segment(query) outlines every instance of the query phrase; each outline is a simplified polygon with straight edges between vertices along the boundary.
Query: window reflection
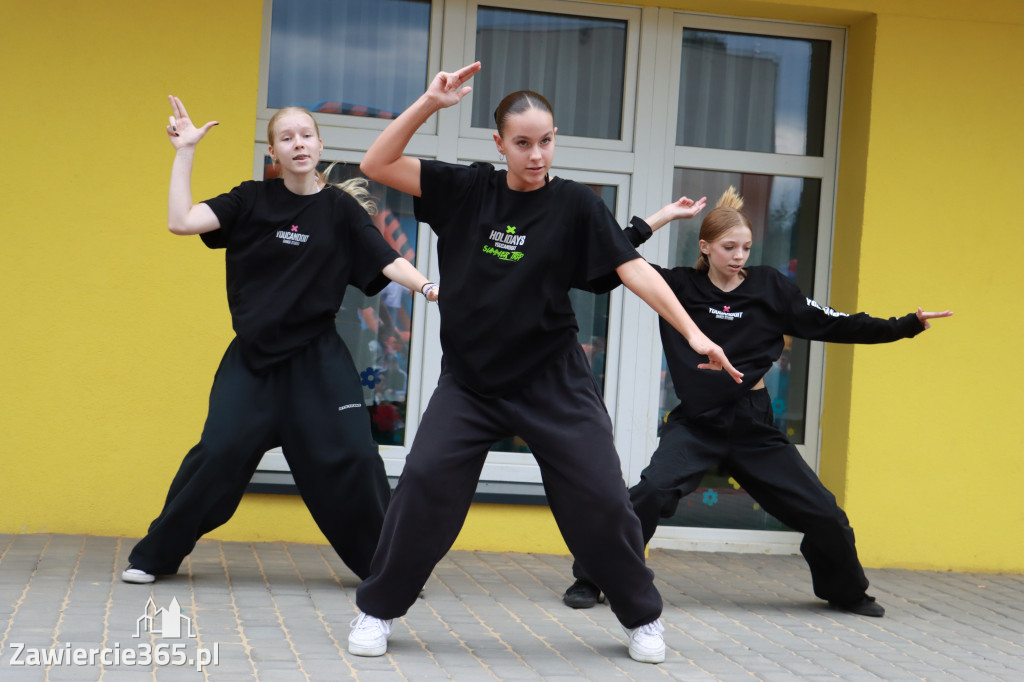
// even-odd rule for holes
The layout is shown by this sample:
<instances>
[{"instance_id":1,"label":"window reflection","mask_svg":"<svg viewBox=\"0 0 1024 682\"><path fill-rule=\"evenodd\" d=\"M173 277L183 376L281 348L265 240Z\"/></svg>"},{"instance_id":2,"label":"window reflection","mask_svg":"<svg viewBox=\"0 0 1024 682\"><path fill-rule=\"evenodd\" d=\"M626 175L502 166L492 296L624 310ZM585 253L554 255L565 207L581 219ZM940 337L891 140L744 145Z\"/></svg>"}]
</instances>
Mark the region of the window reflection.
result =
<instances>
[{"instance_id":1,"label":"window reflection","mask_svg":"<svg viewBox=\"0 0 1024 682\"><path fill-rule=\"evenodd\" d=\"M830 42L825 40L796 39L690 29L683 30L683 51L680 80L676 145L758 152L822 156Z\"/></svg>"},{"instance_id":2,"label":"window reflection","mask_svg":"<svg viewBox=\"0 0 1024 682\"><path fill-rule=\"evenodd\" d=\"M414 101L426 87L431 0L292 0L273 4L267 107L303 106L315 112L383 118L394 118Z\"/></svg>"},{"instance_id":3,"label":"window reflection","mask_svg":"<svg viewBox=\"0 0 1024 682\"><path fill-rule=\"evenodd\" d=\"M730 185L737 188L744 200L744 209L753 225L753 244L748 264L772 266L793 279L805 293L813 291L814 267L821 182L817 179L675 168L673 180L673 196L708 197L709 210ZM785 529L782 524L765 512L731 477L726 467L716 467L706 473L699 488L684 499L673 517L662 521L665 525L773 530ZM773 412L776 424L793 443L803 443L805 436L809 341L787 337L783 352L765 377L766 387L773 400ZM669 262L661 264L667 267L693 266L699 256L699 218L681 222L671 228ZM662 361L659 425L678 402L663 354Z\"/></svg>"},{"instance_id":4,"label":"window reflection","mask_svg":"<svg viewBox=\"0 0 1024 682\"><path fill-rule=\"evenodd\" d=\"M579 16L514 10L481 6L477 14L476 58L489 66L474 77L472 123L474 127L494 129L493 112L505 94L524 89L536 91L548 99L554 110L556 124L563 135L616 139L621 138L625 63L626 21Z\"/></svg>"}]
</instances>

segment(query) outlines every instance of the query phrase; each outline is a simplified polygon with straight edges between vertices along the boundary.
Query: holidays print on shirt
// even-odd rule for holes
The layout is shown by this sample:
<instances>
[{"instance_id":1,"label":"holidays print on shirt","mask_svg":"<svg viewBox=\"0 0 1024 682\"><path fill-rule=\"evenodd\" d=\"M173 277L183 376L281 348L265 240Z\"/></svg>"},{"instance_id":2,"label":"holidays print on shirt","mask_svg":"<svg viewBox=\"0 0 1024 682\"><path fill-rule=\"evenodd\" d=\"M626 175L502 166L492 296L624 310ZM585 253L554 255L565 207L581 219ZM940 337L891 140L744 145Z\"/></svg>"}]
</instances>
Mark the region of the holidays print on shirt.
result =
<instances>
[{"instance_id":1,"label":"holidays print on shirt","mask_svg":"<svg viewBox=\"0 0 1024 682\"><path fill-rule=\"evenodd\" d=\"M291 225L290 230L280 230L276 233L276 237L282 240L283 243L294 246L299 246L307 241L310 235L301 233L300 234L298 225Z\"/></svg>"},{"instance_id":2,"label":"holidays print on shirt","mask_svg":"<svg viewBox=\"0 0 1024 682\"><path fill-rule=\"evenodd\" d=\"M523 246L526 240L526 235L516 235L517 227L508 225L503 233L501 230L492 230L489 237L493 244L485 244L483 248L484 253L505 261L517 262L523 258L525 254L517 249Z\"/></svg>"}]
</instances>

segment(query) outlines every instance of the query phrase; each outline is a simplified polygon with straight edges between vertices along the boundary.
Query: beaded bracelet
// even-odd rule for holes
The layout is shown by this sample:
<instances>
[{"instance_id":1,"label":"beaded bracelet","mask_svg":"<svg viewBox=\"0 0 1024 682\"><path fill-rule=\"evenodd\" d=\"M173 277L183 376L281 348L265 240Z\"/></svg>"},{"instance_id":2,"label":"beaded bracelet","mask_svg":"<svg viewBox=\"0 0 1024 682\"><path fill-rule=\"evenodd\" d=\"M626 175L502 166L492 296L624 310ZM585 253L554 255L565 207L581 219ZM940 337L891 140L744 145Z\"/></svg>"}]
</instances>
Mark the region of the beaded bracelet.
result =
<instances>
[{"instance_id":1,"label":"beaded bracelet","mask_svg":"<svg viewBox=\"0 0 1024 682\"><path fill-rule=\"evenodd\" d=\"M433 289L437 287L437 284L428 281L421 286L420 292L425 296Z\"/></svg>"}]
</instances>

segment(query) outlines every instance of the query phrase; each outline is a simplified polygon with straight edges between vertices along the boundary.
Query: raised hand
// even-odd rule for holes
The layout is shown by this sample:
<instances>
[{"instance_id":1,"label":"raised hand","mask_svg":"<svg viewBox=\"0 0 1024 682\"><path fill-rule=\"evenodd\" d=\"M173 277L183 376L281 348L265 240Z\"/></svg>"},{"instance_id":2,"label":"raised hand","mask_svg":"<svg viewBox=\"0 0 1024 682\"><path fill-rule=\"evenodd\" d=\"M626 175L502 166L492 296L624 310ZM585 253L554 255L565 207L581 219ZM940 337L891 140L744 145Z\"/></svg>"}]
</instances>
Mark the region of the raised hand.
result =
<instances>
[{"instance_id":1,"label":"raised hand","mask_svg":"<svg viewBox=\"0 0 1024 682\"><path fill-rule=\"evenodd\" d=\"M481 62L476 62L460 69L454 73L440 72L436 75L428 87L426 93L429 98L436 103L439 108L444 108L452 106L457 103L473 89L469 86L461 87L481 69Z\"/></svg>"},{"instance_id":2,"label":"raised hand","mask_svg":"<svg viewBox=\"0 0 1024 682\"><path fill-rule=\"evenodd\" d=\"M663 207L646 219L647 224L655 231L674 220L692 218L701 212L706 207L706 196L695 201L684 196L679 199Z\"/></svg>"},{"instance_id":3,"label":"raised hand","mask_svg":"<svg viewBox=\"0 0 1024 682\"><path fill-rule=\"evenodd\" d=\"M170 122L166 129L172 145L177 149L196 145L205 135L210 128L218 124L217 120L208 122L200 128L196 128L190 119L184 105L179 98L170 94L169 98L173 113L169 118Z\"/></svg>"},{"instance_id":4,"label":"raised hand","mask_svg":"<svg viewBox=\"0 0 1024 682\"><path fill-rule=\"evenodd\" d=\"M684 219L688 219L693 217L700 213L706 206L706 197L702 197L695 201L684 196L676 201L664 207L669 220Z\"/></svg>"},{"instance_id":5,"label":"raised hand","mask_svg":"<svg viewBox=\"0 0 1024 682\"><path fill-rule=\"evenodd\" d=\"M919 306L916 313L918 319L926 330L931 327L929 320L937 318L949 317L953 315L953 311L947 310L940 312L927 312L922 310Z\"/></svg>"}]
</instances>

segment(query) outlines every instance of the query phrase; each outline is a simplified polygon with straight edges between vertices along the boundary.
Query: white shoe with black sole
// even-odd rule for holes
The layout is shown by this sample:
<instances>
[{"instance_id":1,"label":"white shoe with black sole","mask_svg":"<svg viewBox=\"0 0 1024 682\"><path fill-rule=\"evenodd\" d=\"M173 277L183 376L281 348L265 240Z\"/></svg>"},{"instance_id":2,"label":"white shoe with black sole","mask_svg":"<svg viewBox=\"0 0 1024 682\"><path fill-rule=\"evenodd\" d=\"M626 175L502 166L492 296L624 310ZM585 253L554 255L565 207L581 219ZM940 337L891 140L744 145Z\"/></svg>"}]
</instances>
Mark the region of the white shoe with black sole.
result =
<instances>
[{"instance_id":1,"label":"white shoe with black sole","mask_svg":"<svg viewBox=\"0 0 1024 682\"><path fill-rule=\"evenodd\" d=\"M154 583L156 576L136 567L129 565L123 572L121 577L124 582L136 584L143 584Z\"/></svg>"}]
</instances>

